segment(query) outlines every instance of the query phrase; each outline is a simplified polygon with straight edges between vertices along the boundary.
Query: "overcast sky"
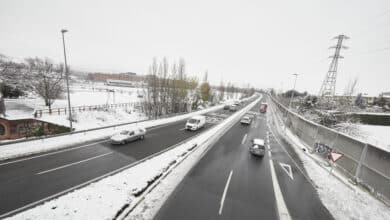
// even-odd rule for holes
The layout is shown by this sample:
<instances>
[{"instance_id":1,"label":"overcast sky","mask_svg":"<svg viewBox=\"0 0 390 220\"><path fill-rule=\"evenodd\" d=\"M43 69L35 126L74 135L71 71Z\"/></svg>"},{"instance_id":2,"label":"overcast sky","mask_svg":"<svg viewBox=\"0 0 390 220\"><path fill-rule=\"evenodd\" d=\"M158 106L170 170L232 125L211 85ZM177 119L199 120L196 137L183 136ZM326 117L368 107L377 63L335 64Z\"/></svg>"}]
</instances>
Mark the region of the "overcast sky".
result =
<instances>
[{"instance_id":1,"label":"overcast sky","mask_svg":"<svg viewBox=\"0 0 390 220\"><path fill-rule=\"evenodd\" d=\"M0 53L19 59L31 56L48 57L57 62L63 62L60 29L65 28L69 30L66 36L69 65L74 68L93 71L106 71L146 73L153 57L161 58L165 56L172 62L182 57L186 60L188 73L202 78L203 73L208 69L210 82L218 85L220 80L236 82L238 86L248 82L257 87L270 87L287 89L293 87L293 73L298 73L297 89L317 94L331 60L326 58L334 52L328 48L336 43L332 38L339 34L345 34L352 38L345 42L349 49L341 53L346 58L340 62L336 93L342 93L348 80L358 76L358 91L376 95L382 91L390 91L390 0L287 0L283 1L239 0L235 1L221 0L195 0L191 1L179 0L127 0L122 1L74 0L0 0Z\"/></svg>"}]
</instances>

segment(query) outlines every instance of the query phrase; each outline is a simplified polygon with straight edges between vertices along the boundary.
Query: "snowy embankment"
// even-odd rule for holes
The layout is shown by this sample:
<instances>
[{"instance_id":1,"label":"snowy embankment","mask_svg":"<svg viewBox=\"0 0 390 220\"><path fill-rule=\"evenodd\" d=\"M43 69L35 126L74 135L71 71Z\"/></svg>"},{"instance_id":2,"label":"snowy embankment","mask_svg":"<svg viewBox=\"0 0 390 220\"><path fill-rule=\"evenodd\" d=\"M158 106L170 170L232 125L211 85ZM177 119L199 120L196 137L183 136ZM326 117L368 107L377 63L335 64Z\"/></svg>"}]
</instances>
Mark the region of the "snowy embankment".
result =
<instances>
[{"instance_id":1,"label":"snowy embankment","mask_svg":"<svg viewBox=\"0 0 390 220\"><path fill-rule=\"evenodd\" d=\"M335 170L332 171L332 175L330 175L330 167L323 166L323 162L319 161L319 158L315 158L302 149L307 149L303 142L287 128L284 133L284 126L283 121L275 111L275 107L271 105L272 122L269 123L269 126L274 128L275 131L284 136L285 140L290 143L302 162L310 178L315 184L317 187L316 189L322 202L335 219L345 219L364 220L368 219L385 220L390 219L390 209L384 204L376 199L367 192L357 186L350 184L346 178Z\"/></svg>"},{"instance_id":2,"label":"snowy embankment","mask_svg":"<svg viewBox=\"0 0 390 220\"><path fill-rule=\"evenodd\" d=\"M258 99L246 107L228 118L212 128L185 142L172 147L161 154L153 155L130 168L82 188L15 215L7 219L111 219L116 218L121 219L127 215L130 210L135 210L126 218L133 219L140 218L147 219L151 219L155 213L169 195L172 190L180 181L184 177L185 173L183 169L188 171L208 148L216 140L247 111L260 99ZM165 182L164 188L157 187L164 178L169 179L168 189ZM174 170L180 170L180 175ZM147 206L142 201L148 201Z\"/></svg>"},{"instance_id":3,"label":"snowy embankment","mask_svg":"<svg viewBox=\"0 0 390 220\"><path fill-rule=\"evenodd\" d=\"M71 147L77 144L83 143L89 141L94 141L99 140L106 139L121 130L130 128L134 126L141 126L147 128L153 127L186 119L192 116L206 113L222 109L224 105L218 105L213 107L185 114L172 117L154 120L150 120L132 124L113 127L80 133L72 134L44 139L41 139L30 141L12 144L4 145L0 147L0 160L10 159L44 152Z\"/></svg>"}]
</instances>

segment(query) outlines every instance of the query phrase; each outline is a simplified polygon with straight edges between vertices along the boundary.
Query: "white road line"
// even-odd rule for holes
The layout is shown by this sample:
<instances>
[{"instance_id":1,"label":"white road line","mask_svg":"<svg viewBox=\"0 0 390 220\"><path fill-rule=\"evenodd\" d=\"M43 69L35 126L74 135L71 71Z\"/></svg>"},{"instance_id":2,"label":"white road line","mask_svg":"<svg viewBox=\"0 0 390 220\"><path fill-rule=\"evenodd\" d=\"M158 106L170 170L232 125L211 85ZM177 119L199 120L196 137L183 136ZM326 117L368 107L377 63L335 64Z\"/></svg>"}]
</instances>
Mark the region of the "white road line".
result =
<instances>
[{"instance_id":1,"label":"white road line","mask_svg":"<svg viewBox=\"0 0 390 220\"><path fill-rule=\"evenodd\" d=\"M39 175L51 172L57 170L65 168L71 166L76 165L81 163L86 162L90 160L96 159L113 153L114 152L110 152L96 156L86 159L76 162L65 165L55 168L40 172L35 175Z\"/></svg>"},{"instance_id":2,"label":"white road line","mask_svg":"<svg viewBox=\"0 0 390 220\"><path fill-rule=\"evenodd\" d=\"M245 134L242 140L242 143L240 144L244 144L246 140L247 136L247 134Z\"/></svg>"},{"instance_id":3,"label":"white road line","mask_svg":"<svg viewBox=\"0 0 390 220\"><path fill-rule=\"evenodd\" d=\"M233 172L233 170L231 170L225 186L223 194L221 200L220 204L219 215L223 214L222 213L224 202L226 195L230 182Z\"/></svg>"},{"instance_id":4,"label":"white road line","mask_svg":"<svg viewBox=\"0 0 390 220\"><path fill-rule=\"evenodd\" d=\"M185 127L178 130L180 130L181 131L187 129Z\"/></svg>"},{"instance_id":5,"label":"white road line","mask_svg":"<svg viewBox=\"0 0 390 220\"><path fill-rule=\"evenodd\" d=\"M279 139L274 133L272 130L273 129L270 129L271 133L275 139L276 141L281 147L294 164L297 169L299 170L306 179L313 187L314 188L316 189L317 187L314 183L305 173L295 161L285 148L281 143Z\"/></svg>"},{"instance_id":6,"label":"white road line","mask_svg":"<svg viewBox=\"0 0 390 220\"><path fill-rule=\"evenodd\" d=\"M274 194L276 201L277 209L279 217L280 220L290 220L291 218L288 210L283 197L278 181L275 171L274 165L272 159L269 159L271 173L271 177L273 185Z\"/></svg>"},{"instance_id":7,"label":"white road line","mask_svg":"<svg viewBox=\"0 0 390 220\"><path fill-rule=\"evenodd\" d=\"M105 141L101 141L92 143L89 144L76 147L70 148L65 149L53 152L30 157L21 159L8 162L2 163L0 165L1 166L14 163L20 162L37 158L47 156L52 155L69 151L78 149L83 148L94 145L101 143L107 142L110 140L103 140Z\"/></svg>"}]
</instances>

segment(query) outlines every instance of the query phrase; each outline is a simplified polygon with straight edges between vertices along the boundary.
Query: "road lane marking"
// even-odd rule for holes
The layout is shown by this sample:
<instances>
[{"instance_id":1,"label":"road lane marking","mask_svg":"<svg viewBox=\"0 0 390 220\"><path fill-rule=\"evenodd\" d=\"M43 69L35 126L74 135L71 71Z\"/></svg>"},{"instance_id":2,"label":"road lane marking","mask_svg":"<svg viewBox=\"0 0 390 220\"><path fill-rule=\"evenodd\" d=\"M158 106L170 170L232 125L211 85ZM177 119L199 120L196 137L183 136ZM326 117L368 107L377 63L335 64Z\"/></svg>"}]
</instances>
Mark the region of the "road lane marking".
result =
<instances>
[{"instance_id":1,"label":"road lane marking","mask_svg":"<svg viewBox=\"0 0 390 220\"><path fill-rule=\"evenodd\" d=\"M187 129L185 127L178 130L180 130L181 131Z\"/></svg>"},{"instance_id":2,"label":"road lane marking","mask_svg":"<svg viewBox=\"0 0 390 220\"><path fill-rule=\"evenodd\" d=\"M222 213L223 208L225 199L227 192L230 182L233 172L233 170L231 170L225 186L224 190L220 203L219 215L223 214Z\"/></svg>"},{"instance_id":3,"label":"road lane marking","mask_svg":"<svg viewBox=\"0 0 390 220\"><path fill-rule=\"evenodd\" d=\"M1 166L14 163L20 162L37 158L47 156L52 155L69 151L78 149L83 148L94 145L106 142L109 142L109 140L103 140L105 141L101 141L92 143L85 145L80 146L71 148L68 148L61 150L53 152L30 157L21 159L8 162L2 163L0 165Z\"/></svg>"},{"instance_id":4,"label":"road lane marking","mask_svg":"<svg viewBox=\"0 0 390 220\"><path fill-rule=\"evenodd\" d=\"M280 220L291 220L291 217L288 210L284 200L283 195L281 191L275 171L274 165L272 159L269 159L271 173L271 177L273 185L274 194L276 201L276 205L279 217Z\"/></svg>"},{"instance_id":5,"label":"road lane marking","mask_svg":"<svg viewBox=\"0 0 390 220\"><path fill-rule=\"evenodd\" d=\"M270 131L272 135L275 139L277 143L281 146L282 149L287 155L291 160L295 166L302 174L306 179L313 187L314 188L316 189L317 187L315 183L310 179L300 167L292 157L281 143L279 139L274 133L271 128L270 130ZM270 126L268 127L272 128Z\"/></svg>"},{"instance_id":6,"label":"road lane marking","mask_svg":"<svg viewBox=\"0 0 390 220\"><path fill-rule=\"evenodd\" d=\"M292 169L291 166L288 164L283 163L279 162L279 164L282 168L293 181L294 177L293 179Z\"/></svg>"},{"instance_id":7,"label":"road lane marking","mask_svg":"<svg viewBox=\"0 0 390 220\"><path fill-rule=\"evenodd\" d=\"M247 136L247 134L245 134L242 140L242 143L240 144L244 144L246 140Z\"/></svg>"},{"instance_id":8,"label":"road lane marking","mask_svg":"<svg viewBox=\"0 0 390 220\"><path fill-rule=\"evenodd\" d=\"M96 159L113 153L114 152L110 152L96 156L90 158L75 162L68 164L62 166L47 170L37 173L36 175L41 175L47 173L52 172L56 170L62 169L70 166L76 165L81 163L86 162L90 160Z\"/></svg>"}]
</instances>

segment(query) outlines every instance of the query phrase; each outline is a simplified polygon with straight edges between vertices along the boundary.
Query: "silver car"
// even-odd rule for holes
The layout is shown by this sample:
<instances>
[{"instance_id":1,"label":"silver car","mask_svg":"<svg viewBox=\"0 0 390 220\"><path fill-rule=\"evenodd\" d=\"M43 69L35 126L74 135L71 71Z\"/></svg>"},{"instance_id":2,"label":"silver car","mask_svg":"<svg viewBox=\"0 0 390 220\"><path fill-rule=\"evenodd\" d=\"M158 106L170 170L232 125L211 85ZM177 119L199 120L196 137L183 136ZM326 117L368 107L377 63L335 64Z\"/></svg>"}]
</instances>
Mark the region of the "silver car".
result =
<instances>
[{"instance_id":1,"label":"silver car","mask_svg":"<svg viewBox=\"0 0 390 220\"><path fill-rule=\"evenodd\" d=\"M146 132L146 128L136 127L128 130L124 130L119 133L116 134L111 137L110 140L112 144L123 144L136 140L143 140L145 136Z\"/></svg>"},{"instance_id":2,"label":"silver car","mask_svg":"<svg viewBox=\"0 0 390 220\"><path fill-rule=\"evenodd\" d=\"M259 156L264 156L265 152L265 144L263 139L254 139L252 140L252 144L249 149L249 150L252 155Z\"/></svg>"}]
</instances>

